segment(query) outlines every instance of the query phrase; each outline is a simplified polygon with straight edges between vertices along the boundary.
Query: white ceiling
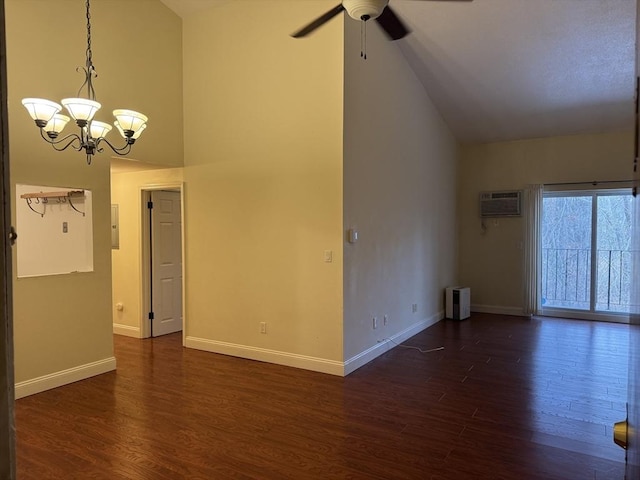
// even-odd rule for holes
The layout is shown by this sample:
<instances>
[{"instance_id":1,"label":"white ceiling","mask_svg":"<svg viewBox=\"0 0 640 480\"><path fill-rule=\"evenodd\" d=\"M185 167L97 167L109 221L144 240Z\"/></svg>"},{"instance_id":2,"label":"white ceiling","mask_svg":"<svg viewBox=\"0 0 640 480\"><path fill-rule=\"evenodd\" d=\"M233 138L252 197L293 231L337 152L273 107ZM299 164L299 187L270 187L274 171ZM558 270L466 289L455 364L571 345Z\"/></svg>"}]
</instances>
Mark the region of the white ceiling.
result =
<instances>
[{"instance_id":1,"label":"white ceiling","mask_svg":"<svg viewBox=\"0 0 640 480\"><path fill-rule=\"evenodd\" d=\"M476 0L472 2L447 2L390 0L390 4L413 32L397 42L423 83L435 104L458 139L466 143L500 141L547 136L612 131L632 128L634 115L636 16L636 0ZM161 0L182 17L229 0ZM338 3L329 1L319 15ZM300 18L300 27L313 19Z\"/></svg>"}]
</instances>

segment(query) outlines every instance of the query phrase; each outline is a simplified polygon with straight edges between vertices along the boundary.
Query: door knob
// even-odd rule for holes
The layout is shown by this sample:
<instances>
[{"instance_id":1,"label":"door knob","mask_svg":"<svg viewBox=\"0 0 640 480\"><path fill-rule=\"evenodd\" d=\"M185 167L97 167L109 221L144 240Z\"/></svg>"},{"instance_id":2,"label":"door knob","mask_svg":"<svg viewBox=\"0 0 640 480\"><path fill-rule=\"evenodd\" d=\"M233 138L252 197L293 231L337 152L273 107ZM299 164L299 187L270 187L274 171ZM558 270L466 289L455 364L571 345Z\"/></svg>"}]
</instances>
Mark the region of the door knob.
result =
<instances>
[{"instance_id":1,"label":"door knob","mask_svg":"<svg viewBox=\"0 0 640 480\"><path fill-rule=\"evenodd\" d=\"M14 227L12 225L10 228L9 236L8 234L10 245L12 246L14 245L18 235L17 234Z\"/></svg>"},{"instance_id":2,"label":"door knob","mask_svg":"<svg viewBox=\"0 0 640 480\"><path fill-rule=\"evenodd\" d=\"M615 444L626 450L627 449L628 433L628 424L627 420L623 421L614 423L613 439Z\"/></svg>"}]
</instances>

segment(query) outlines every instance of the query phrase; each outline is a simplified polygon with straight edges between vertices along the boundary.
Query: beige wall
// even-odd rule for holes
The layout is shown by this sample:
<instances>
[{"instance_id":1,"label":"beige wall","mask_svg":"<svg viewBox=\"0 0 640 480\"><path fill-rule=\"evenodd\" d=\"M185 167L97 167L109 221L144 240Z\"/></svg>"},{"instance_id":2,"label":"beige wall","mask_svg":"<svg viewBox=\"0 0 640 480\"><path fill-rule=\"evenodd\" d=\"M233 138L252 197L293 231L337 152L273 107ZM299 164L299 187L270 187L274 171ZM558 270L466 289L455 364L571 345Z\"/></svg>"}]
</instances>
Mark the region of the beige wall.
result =
<instances>
[{"instance_id":1,"label":"beige wall","mask_svg":"<svg viewBox=\"0 0 640 480\"><path fill-rule=\"evenodd\" d=\"M136 337L146 337L145 331L148 308L142 306L143 290L142 229L143 213L142 191L163 188L173 188L182 184L183 176L183 168L148 170L134 172L112 173L111 178L111 204L118 204L119 218L119 248L112 250L112 283L113 301L111 307L115 333ZM118 303L122 304L123 310L115 309Z\"/></svg>"},{"instance_id":2,"label":"beige wall","mask_svg":"<svg viewBox=\"0 0 640 480\"><path fill-rule=\"evenodd\" d=\"M455 140L395 43L387 40L377 25L370 25L367 34L368 60L360 59L360 24L349 20L345 26L345 92L344 229L358 229L360 239L354 244L345 243L344 286L344 359L358 367L360 361L353 358L379 344L382 351L391 344L378 343L392 337L398 342L442 318L444 289L455 280L456 227L455 210L455 195L457 148ZM373 316L379 321L377 329L373 329ZM384 314L388 315L388 325L383 325ZM417 304L417 311L413 313L412 304Z\"/></svg>"},{"instance_id":3,"label":"beige wall","mask_svg":"<svg viewBox=\"0 0 640 480\"><path fill-rule=\"evenodd\" d=\"M71 369L89 374L113 366L111 302L111 275L109 153L97 154L91 167L86 165L84 155L70 150L58 154L41 140L37 129L20 103L22 97L38 96L55 100L76 94L84 78L75 71L76 66L85 64L86 22L83 2L28 0L6 0L9 91L9 122L12 187L17 183L83 188L93 191L94 272L14 280L14 313L15 373L18 384L30 382L30 393L38 390L38 381L49 387L59 379L51 375ZM92 5L93 58L99 77L94 81L98 99L104 105L97 117L108 122L114 108L130 107L146 113L150 116L149 127L134 149L134 155L141 160L180 165L182 159L181 36L180 20L157 0L103 0ZM112 132L112 140L117 142L117 132Z\"/></svg>"},{"instance_id":4,"label":"beige wall","mask_svg":"<svg viewBox=\"0 0 640 480\"><path fill-rule=\"evenodd\" d=\"M315 35L303 40L291 39L290 33L331 6L328 2L256 1L228 2L184 20L185 181L186 275L187 346L336 373L341 373L342 345L342 150L343 48L342 22L338 17ZM323 262L325 249L333 252L333 263ZM260 322L267 322L267 334L260 334Z\"/></svg>"},{"instance_id":5,"label":"beige wall","mask_svg":"<svg viewBox=\"0 0 640 480\"><path fill-rule=\"evenodd\" d=\"M471 297L475 310L498 313L521 314L523 302L523 253L522 246L524 230L523 217L485 220L486 232L482 231L478 200L479 192L497 190L523 190L527 184L539 183L578 182L600 180L625 180L631 178L631 161L633 154L633 132L623 132L595 135L578 135L469 146L463 147L458 179L459 261L459 279L462 284L471 287Z\"/></svg>"}]
</instances>

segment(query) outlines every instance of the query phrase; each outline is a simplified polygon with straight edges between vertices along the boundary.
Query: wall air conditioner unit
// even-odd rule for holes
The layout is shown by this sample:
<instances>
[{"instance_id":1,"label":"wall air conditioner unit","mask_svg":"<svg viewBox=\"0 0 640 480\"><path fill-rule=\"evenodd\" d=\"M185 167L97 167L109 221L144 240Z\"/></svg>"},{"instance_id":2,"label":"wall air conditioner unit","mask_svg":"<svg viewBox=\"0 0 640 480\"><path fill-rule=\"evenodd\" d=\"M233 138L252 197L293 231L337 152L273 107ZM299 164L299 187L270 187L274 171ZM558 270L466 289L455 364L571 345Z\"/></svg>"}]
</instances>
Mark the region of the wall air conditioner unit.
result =
<instances>
[{"instance_id":1,"label":"wall air conditioner unit","mask_svg":"<svg viewBox=\"0 0 640 480\"><path fill-rule=\"evenodd\" d=\"M480 195L480 211L481 217L494 217L517 216L521 216L521 205L522 191L501 191L499 192L482 192Z\"/></svg>"}]
</instances>

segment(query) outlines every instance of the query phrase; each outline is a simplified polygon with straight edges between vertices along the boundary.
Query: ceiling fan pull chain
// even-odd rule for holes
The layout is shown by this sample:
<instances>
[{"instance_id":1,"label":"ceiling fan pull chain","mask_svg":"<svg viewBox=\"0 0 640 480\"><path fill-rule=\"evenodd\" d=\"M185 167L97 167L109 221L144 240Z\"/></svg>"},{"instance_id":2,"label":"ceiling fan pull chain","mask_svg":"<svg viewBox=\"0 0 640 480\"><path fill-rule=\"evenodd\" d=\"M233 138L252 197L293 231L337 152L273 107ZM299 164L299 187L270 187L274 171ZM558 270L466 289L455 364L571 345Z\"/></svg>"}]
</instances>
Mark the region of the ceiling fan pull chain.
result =
<instances>
[{"instance_id":1,"label":"ceiling fan pull chain","mask_svg":"<svg viewBox=\"0 0 640 480\"><path fill-rule=\"evenodd\" d=\"M362 23L364 23L364 60L368 59L367 58L367 22L366 20Z\"/></svg>"},{"instance_id":2,"label":"ceiling fan pull chain","mask_svg":"<svg viewBox=\"0 0 640 480\"><path fill-rule=\"evenodd\" d=\"M361 57L365 60L367 59L366 46L366 41L367 19L363 18L361 22Z\"/></svg>"}]
</instances>

